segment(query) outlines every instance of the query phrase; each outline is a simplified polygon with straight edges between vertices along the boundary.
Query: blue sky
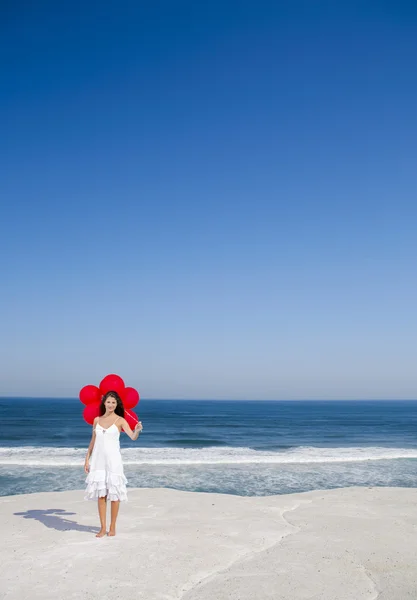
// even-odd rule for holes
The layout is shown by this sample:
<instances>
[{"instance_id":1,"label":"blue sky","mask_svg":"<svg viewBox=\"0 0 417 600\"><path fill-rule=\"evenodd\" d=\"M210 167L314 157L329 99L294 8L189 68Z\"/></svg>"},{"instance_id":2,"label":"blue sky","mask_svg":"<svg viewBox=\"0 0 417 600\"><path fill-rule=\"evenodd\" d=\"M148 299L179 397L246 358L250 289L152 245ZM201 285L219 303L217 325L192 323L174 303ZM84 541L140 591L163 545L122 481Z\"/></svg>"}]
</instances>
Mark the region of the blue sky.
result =
<instances>
[{"instance_id":1,"label":"blue sky","mask_svg":"<svg viewBox=\"0 0 417 600\"><path fill-rule=\"evenodd\" d=\"M35 8L11 7L1 20L2 85L0 91L1 284L0 395L75 396L86 383L98 383L107 372L118 372L146 398L417 398L417 175L417 7L412 3L357 3L285 2L133 2L103 0L102 4L38 2Z\"/></svg>"}]
</instances>

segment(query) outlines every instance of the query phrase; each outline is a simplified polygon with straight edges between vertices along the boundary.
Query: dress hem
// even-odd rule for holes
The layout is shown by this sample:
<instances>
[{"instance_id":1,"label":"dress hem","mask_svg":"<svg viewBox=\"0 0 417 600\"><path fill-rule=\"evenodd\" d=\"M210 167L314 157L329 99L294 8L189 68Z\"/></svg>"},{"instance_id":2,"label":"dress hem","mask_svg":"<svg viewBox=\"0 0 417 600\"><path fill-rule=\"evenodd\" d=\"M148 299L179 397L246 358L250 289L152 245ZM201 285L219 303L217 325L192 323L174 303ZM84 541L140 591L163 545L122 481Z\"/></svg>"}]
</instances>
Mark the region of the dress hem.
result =
<instances>
[{"instance_id":1,"label":"dress hem","mask_svg":"<svg viewBox=\"0 0 417 600\"><path fill-rule=\"evenodd\" d=\"M96 470L89 473L86 479L87 486L85 490L85 495L84 499L94 501L99 499L97 498L106 497L110 501L127 501L127 493L126 486L127 480L124 474L107 472L104 470Z\"/></svg>"}]
</instances>

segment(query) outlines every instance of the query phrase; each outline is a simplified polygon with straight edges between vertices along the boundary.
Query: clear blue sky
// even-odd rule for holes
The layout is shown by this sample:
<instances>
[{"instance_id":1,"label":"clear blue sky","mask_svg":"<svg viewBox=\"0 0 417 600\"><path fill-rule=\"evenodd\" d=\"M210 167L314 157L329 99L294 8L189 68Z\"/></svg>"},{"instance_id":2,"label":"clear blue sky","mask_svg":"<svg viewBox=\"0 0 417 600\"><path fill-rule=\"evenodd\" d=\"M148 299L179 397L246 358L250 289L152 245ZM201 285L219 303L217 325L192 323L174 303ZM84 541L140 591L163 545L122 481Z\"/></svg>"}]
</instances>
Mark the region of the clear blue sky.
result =
<instances>
[{"instance_id":1,"label":"clear blue sky","mask_svg":"<svg viewBox=\"0 0 417 600\"><path fill-rule=\"evenodd\" d=\"M103 2L11 4L0 18L1 84L0 88L1 234L0 394L75 396L86 383L98 383L107 372L116 372L148 398L417 398L417 4L410 2L206 2Z\"/></svg>"}]
</instances>

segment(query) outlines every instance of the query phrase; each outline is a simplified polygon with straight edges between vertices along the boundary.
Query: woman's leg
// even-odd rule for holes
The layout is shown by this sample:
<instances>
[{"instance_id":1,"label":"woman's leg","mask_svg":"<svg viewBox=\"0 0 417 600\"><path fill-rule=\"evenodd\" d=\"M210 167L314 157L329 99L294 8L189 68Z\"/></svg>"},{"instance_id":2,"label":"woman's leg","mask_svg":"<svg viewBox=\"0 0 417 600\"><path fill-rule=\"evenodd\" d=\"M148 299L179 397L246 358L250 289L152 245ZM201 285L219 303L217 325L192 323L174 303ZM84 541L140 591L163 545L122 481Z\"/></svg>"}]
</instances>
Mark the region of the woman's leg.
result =
<instances>
[{"instance_id":1,"label":"woman's leg","mask_svg":"<svg viewBox=\"0 0 417 600\"><path fill-rule=\"evenodd\" d=\"M116 533L116 522L119 510L120 501L112 501L111 504L111 522L109 531L108 535L113 537Z\"/></svg>"},{"instance_id":2,"label":"woman's leg","mask_svg":"<svg viewBox=\"0 0 417 600\"><path fill-rule=\"evenodd\" d=\"M98 498L98 509L100 521L101 528L99 532L99 533L96 534L96 537L103 537L106 533L106 518L107 500L107 496L103 497Z\"/></svg>"}]
</instances>

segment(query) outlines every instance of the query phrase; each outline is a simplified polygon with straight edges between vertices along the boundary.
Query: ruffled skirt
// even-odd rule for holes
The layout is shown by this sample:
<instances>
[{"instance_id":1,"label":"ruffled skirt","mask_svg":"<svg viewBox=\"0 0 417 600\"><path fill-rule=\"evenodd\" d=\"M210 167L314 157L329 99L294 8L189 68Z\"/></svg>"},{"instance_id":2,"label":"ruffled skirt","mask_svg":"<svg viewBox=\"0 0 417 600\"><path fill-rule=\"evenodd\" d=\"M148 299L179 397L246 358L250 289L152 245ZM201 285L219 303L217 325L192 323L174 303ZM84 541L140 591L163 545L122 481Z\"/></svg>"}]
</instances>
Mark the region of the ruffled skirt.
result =
<instances>
[{"instance_id":1,"label":"ruffled skirt","mask_svg":"<svg viewBox=\"0 0 417 600\"><path fill-rule=\"evenodd\" d=\"M97 500L98 498L107 496L107 500L112 501L127 501L127 492L126 488L127 480L124 474L111 473L104 470L96 470L94 471L90 471L86 479L86 483L85 500Z\"/></svg>"}]
</instances>

